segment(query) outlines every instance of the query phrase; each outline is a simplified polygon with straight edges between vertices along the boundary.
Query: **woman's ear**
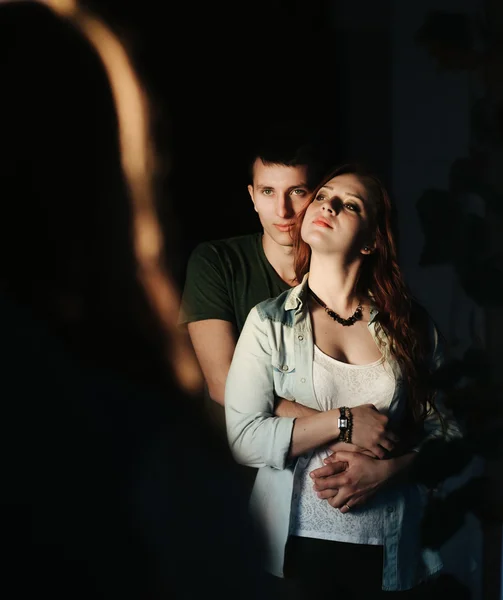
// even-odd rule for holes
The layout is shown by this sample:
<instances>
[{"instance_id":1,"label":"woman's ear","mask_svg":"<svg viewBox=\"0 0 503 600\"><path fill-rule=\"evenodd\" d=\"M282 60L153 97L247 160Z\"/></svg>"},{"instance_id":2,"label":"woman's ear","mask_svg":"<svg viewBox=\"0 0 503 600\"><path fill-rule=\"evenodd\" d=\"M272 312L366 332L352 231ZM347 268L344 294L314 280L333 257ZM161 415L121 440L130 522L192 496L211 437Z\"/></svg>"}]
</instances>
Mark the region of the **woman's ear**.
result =
<instances>
[{"instance_id":1,"label":"woman's ear","mask_svg":"<svg viewBox=\"0 0 503 600\"><path fill-rule=\"evenodd\" d=\"M375 242L371 243L369 243L364 246L361 251L361 253L365 255L369 255L373 253L375 249Z\"/></svg>"}]
</instances>

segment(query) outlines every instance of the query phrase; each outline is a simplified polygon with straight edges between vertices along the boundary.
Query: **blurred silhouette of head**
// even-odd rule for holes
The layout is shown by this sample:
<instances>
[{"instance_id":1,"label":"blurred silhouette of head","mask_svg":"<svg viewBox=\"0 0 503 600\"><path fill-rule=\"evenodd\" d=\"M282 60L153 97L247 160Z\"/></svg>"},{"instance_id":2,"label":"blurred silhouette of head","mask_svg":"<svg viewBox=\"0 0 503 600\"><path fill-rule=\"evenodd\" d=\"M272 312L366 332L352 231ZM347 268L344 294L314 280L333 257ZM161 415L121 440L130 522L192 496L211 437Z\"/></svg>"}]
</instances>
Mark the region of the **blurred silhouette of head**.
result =
<instances>
[{"instance_id":1,"label":"blurred silhouette of head","mask_svg":"<svg viewBox=\"0 0 503 600\"><path fill-rule=\"evenodd\" d=\"M72 2L53 2L48 6L35 2L6 3L0 6L0 52L2 56L2 92L0 96L0 194L2 205L0 224L0 290L47 322L55 333L62 336L69 349L94 364L104 364L147 380L170 363L183 387L192 390L199 389L200 379L195 360L184 338L180 338L175 327L179 296L164 262L164 250L152 192L155 173L155 154L149 146L148 105L143 89L121 43L106 26Z\"/></svg>"}]
</instances>

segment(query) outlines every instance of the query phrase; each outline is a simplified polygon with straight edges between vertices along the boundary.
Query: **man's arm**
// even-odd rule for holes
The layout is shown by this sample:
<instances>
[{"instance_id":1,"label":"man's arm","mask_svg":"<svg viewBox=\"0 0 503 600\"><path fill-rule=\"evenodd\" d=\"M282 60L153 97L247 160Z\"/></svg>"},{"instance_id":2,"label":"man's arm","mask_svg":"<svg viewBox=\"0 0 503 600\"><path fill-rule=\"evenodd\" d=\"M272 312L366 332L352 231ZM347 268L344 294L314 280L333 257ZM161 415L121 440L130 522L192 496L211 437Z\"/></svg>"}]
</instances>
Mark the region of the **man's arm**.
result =
<instances>
[{"instance_id":1,"label":"man's arm","mask_svg":"<svg viewBox=\"0 0 503 600\"><path fill-rule=\"evenodd\" d=\"M224 402L225 385L237 339L234 326L231 322L218 319L210 319L188 323L188 330L191 341L208 388L209 395L215 401L223 406Z\"/></svg>"},{"instance_id":2,"label":"man's arm","mask_svg":"<svg viewBox=\"0 0 503 600\"><path fill-rule=\"evenodd\" d=\"M236 344L237 338L234 326L231 322L218 319L210 319L188 323L188 332L208 389L210 397L220 405L224 406L225 385ZM275 415L283 417L301 417L315 414L319 411L279 397L276 402Z\"/></svg>"}]
</instances>

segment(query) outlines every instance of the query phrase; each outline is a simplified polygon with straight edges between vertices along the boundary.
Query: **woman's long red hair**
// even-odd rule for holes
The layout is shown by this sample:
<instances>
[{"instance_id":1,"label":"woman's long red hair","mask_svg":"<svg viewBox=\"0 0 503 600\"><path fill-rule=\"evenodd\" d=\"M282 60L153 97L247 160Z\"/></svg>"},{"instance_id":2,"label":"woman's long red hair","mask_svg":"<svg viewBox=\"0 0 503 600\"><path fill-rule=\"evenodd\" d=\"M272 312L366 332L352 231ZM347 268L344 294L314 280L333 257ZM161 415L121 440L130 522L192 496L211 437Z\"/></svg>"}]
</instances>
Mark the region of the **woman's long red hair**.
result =
<instances>
[{"instance_id":1,"label":"woman's long red hair","mask_svg":"<svg viewBox=\"0 0 503 600\"><path fill-rule=\"evenodd\" d=\"M437 412L432 394L428 384L430 369L431 346L428 334L428 322L426 311L415 302L404 280L398 261L394 230L392 205L388 193L379 179L360 165L348 164L337 167L329 172L313 193L310 199L298 216L293 231L296 280L300 282L309 269L311 250L308 244L301 238L301 226L307 209L323 185L338 175L353 174L365 185L370 198L376 205L375 228L375 250L364 258L358 282L359 291L370 296L379 313L376 319L376 331L382 344L387 337L391 352L400 365L407 388L409 425L417 427L423 422L430 410Z\"/></svg>"}]
</instances>

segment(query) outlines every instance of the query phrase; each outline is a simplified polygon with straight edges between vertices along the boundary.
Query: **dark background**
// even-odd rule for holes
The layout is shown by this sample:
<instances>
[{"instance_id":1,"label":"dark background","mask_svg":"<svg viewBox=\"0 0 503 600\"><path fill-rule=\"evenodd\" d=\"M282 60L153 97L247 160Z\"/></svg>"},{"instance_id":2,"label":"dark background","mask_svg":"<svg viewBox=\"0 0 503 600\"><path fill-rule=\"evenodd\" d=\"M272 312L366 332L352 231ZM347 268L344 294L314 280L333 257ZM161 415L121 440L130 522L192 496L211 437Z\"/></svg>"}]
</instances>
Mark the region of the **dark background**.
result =
<instances>
[{"instance_id":1,"label":"dark background","mask_svg":"<svg viewBox=\"0 0 503 600\"><path fill-rule=\"evenodd\" d=\"M391 173L391 107L389 18L390 2L363 3L368 9L357 26L333 18L339 3L325 0L298 1L258 0L247 3L169 3L146 0L135 4L118 0L98 0L84 3L102 15L127 43L153 102L155 131L164 166L161 197L166 201L161 208L168 236L177 252L173 268L181 284L188 254L198 241L257 231L259 225L247 192L246 152L257 129L284 122L321 130L339 156L359 158L373 165L386 181Z\"/></svg>"},{"instance_id":2,"label":"dark background","mask_svg":"<svg viewBox=\"0 0 503 600\"><path fill-rule=\"evenodd\" d=\"M494 69L492 85L484 85L472 61L483 44L464 43L463 31L442 26L433 33L441 38L438 44L419 44L415 36L432 9L458 12L477 23L478 13L488 12L487 28L495 35L503 32L502 0L353 0L261 0L223 4L117 0L91 0L83 3L103 17L125 42L152 103L153 134L159 160L158 198L168 247L169 265L181 289L188 257L197 242L255 231L260 227L247 192L246 157L255 131L284 122L293 128L309 125L322 131L340 159L360 159L370 164L385 182L399 211L401 264L409 284L440 326L455 356L460 357L478 338L483 339L501 380L501 288L487 287L487 272L476 268L462 281L458 267L478 246L460 234L464 220L452 218L454 205L472 219L485 209L482 195L466 177L452 199L452 164L460 159L463 172L478 156L472 152L477 143L494 166L501 150L494 142L494 115L483 105L476 130L472 118L476 97L503 89ZM474 515L448 541L444 554L447 570L476 592L471 600L501 600L501 522L486 529L483 546L479 522ZM487 213L484 224L496 225L487 236L500 251L501 221ZM476 397L477 409L491 419L494 413L481 408L479 401L493 393L485 387ZM429 224L418 218L418 201L427 199ZM79 71L79 63L60 82L68 88ZM466 548L474 549L478 564L475 569L467 559ZM93 148L92 158L100 165L100 149ZM501 459L493 477L501 482ZM64 107L68 114L77 110L71 101ZM88 122L98 126L89 105ZM33 99L29 93L22 95L27 107ZM41 148L45 142L43 134L34 140ZM70 155L70 162L79 163L78 153ZM45 120L50 128L52 112L48 110ZM77 219L82 226L90 210ZM86 198L86 186L76 196ZM27 383L40 386L36 377ZM9 357L15 356L7 341ZM503 74L503 51L499 62Z\"/></svg>"}]
</instances>

